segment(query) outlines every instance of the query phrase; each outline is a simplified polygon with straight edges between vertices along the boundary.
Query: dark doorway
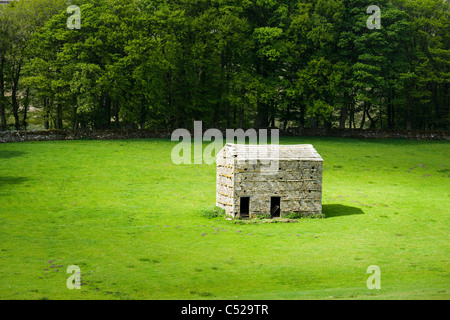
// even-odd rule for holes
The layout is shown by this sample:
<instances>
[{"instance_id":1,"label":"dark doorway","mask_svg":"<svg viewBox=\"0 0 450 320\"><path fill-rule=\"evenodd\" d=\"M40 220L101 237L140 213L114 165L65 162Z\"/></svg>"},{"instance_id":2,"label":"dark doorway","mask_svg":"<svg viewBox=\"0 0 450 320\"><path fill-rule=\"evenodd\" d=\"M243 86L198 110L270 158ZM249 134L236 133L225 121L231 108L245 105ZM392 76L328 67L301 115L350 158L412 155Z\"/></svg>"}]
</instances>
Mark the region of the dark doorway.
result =
<instances>
[{"instance_id":1,"label":"dark doorway","mask_svg":"<svg viewBox=\"0 0 450 320\"><path fill-rule=\"evenodd\" d=\"M248 218L249 216L250 197L241 197L240 200L240 216L243 218Z\"/></svg>"},{"instance_id":2,"label":"dark doorway","mask_svg":"<svg viewBox=\"0 0 450 320\"><path fill-rule=\"evenodd\" d=\"M279 218L281 209L280 211L281 198L279 197L271 197L271 218Z\"/></svg>"}]
</instances>

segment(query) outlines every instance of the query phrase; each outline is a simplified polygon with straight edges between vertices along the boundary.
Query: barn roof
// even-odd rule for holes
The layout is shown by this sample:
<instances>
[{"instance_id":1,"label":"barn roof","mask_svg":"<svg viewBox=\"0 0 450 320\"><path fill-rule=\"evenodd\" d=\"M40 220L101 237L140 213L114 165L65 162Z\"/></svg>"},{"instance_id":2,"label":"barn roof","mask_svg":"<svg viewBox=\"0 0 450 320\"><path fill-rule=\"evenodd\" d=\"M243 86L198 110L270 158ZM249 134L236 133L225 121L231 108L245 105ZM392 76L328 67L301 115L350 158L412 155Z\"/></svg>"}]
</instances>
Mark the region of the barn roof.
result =
<instances>
[{"instance_id":1,"label":"barn roof","mask_svg":"<svg viewBox=\"0 0 450 320\"><path fill-rule=\"evenodd\" d=\"M253 145L233 144L227 143L222 150L225 151L225 157L233 157L239 160L260 160L264 159L275 160L297 160L320 161L324 161L311 144L293 145Z\"/></svg>"}]
</instances>

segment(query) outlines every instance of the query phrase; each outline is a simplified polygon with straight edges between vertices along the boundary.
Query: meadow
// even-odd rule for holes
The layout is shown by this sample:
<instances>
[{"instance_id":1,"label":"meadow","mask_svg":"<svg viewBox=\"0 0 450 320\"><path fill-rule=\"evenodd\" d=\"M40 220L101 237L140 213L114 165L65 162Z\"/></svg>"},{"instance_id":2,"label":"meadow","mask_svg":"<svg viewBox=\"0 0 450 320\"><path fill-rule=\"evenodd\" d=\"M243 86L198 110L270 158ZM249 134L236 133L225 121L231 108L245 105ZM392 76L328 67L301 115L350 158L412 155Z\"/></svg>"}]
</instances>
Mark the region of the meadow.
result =
<instances>
[{"instance_id":1,"label":"meadow","mask_svg":"<svg viewBox=\"0 0 450 320\"><path fill-rule=\"evenodd\" d=\"M279 299L450 299L449 235L450 193L450 143L442 141L370 140L335 138L280 138L280 144L312 143L324 160L323 185L323 219L301 219L296 223L273 223L245 224L220 217L210 218L203 214L215 206L215 165L174 165L171 160L171 150L177 143L162 139L94 141L90 140L0 144L0 299ZM81 289L68 290L66 268L73 264L81 269ZM381 270L381 289L368 289L366 282L370 275L366 271L373 264Z\"/></svg>"}]
</instances>

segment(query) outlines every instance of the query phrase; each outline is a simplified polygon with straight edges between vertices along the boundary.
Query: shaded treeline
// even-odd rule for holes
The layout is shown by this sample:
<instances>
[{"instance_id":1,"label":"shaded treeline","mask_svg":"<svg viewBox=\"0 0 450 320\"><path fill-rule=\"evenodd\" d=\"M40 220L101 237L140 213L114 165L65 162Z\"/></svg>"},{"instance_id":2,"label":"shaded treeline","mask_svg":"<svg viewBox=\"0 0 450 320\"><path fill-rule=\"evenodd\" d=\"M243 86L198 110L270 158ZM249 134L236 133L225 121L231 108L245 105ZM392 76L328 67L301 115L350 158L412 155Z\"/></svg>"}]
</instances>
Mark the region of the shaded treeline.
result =
<instances>
[{"instance_id":1,"label":"shaded treeline","mask_svg":"<svg viewBox=\"0 0 450 320\"><path fill-rule=\"evenodd\" d=\"M9 125L17 129L26 128L31 110L45 128L70 129L145 128L169 129L192 126L194 120L202 120L205 127L228 128L245 127L323 127L387 129L449 129L450 37L449 5L441 0L378 0L376 4L381 8L381 29L369 29L366 22L371 17L366 11L373 1L357 0L194 0L84 0L67 2L62 0L21 0L0 8L0 129L5 130ZM81 29L68 29L67 21L71 14L65 11L70 3L81 8Z\"/></svg>"}]
</instances>

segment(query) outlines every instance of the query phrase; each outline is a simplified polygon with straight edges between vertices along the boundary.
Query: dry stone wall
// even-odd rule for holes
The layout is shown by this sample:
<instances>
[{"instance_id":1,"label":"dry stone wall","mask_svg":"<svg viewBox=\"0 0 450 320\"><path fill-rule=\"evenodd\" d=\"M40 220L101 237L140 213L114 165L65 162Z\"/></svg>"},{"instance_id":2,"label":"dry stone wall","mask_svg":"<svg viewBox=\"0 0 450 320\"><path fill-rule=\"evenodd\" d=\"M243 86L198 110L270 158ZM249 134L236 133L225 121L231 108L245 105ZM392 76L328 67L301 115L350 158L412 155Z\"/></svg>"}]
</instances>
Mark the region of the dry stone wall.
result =
<instances>
[{"instance_id":1,"label":"dry stone wall","mask_svg":"<svg viewBox=\"0 0 450 320\"><path fill-rule=\"evenodd\" d=\"M304 215L321 214L322 184L322 161L279 160L279 168L278 173L271 175L262 175L260 168L265 164L242 164L236 168L235 173L234 216L239 215L240 209L239 201L240 197L245 196L250 197L250 211L251 215L265 215L270 214L271 197L281 197L281 215L287 215L293 212L301 213Z\"/></svg>"},{"instance_id":2,"label":"dry stone wall","mask_svg":"<svg viewBox=\"0 0 450 320\"><path fill-rule=\"evenodd\" d=\"M16 142L37 141L75 140L81 140L85 139L94 140L106 140L129 139L160 138L170 138L172 132L167 131L145 130L109 130L87 131L75 131L53 130L47 130L45 131L6 131L0 132L0 143Z\"/></svg>"},{"instance_id":3,"label":"dry stone wall","mask_svg":"<svg viewBox=\"0 0 450 320\"><path fill-rule=\"evenodd\" d=\"M173 131L165 130L118 130L76 131L57 130L35 131L6 131L0 132L0 143L14 142L37 141L70 140L85 139L101 140L124 139L161 138L170 138ZM322 129L308 129L292 128L294 129L280 130L280 136L306 136L329 137L341 137L367 139L400 139L423 140L450 140L450 131L413 131L391 130L380 130L338 129L332 129L328 130ZM223 135L225 138L225 131Z\"/></svg>"}]
</instances>

